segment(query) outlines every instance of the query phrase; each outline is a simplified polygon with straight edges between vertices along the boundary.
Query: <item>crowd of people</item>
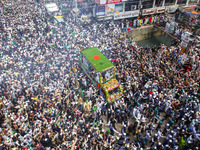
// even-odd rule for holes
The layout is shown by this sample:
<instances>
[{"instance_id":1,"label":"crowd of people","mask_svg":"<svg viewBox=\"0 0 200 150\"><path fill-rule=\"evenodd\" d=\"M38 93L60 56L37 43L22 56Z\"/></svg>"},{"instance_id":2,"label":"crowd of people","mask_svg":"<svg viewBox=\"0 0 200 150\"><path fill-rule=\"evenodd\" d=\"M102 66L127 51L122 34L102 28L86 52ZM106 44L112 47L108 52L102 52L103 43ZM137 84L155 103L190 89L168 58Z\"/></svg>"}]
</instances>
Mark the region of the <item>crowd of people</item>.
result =
<instances>
[{"instance_id":1,"label":"crowd of people","mask_svg":"<svg viewBox=\"0 0 200 150\"><path fill-rule=\"evenodd\" d=\"M0 109L0 149L35 149L39 150L46 149L80 149L89 150L98 149L112 150L151 149L167 150L176 149L187 149L196 150L200 148L200 122L199 114L200 108L199 100L200 96L199 82L200 78L199 50L197 55L192 62L192 70L181 72L182 66L177 63L181 49L180 45L168 48L162 45L160 47L146 48L139 47L127 37L121 29L120 24L110 21L102 22L98 22L92 19L88 22L78 20L78 16L71 10L71 6L63 5L67 11L62 14L65 20L65 24L59 24L54 22L45 9L44 5L29 1L20 5L16 5L11 9L15 10L7 14L1 13L2 16L0 34L1 43L0 48ZM116 67L116 77L123 87L125 93L120 100L112 104L108 104L98 93L98 89L93 85L80 68L78 61L79 59L78 52L80 47L84 48L96 47L109 59L116 59L113 63ZM63 4L66 2L59 0ZM70 48L65 46L70 44ZM18 3L23 2L19 0Z\"/></svg>"}]
</instances>

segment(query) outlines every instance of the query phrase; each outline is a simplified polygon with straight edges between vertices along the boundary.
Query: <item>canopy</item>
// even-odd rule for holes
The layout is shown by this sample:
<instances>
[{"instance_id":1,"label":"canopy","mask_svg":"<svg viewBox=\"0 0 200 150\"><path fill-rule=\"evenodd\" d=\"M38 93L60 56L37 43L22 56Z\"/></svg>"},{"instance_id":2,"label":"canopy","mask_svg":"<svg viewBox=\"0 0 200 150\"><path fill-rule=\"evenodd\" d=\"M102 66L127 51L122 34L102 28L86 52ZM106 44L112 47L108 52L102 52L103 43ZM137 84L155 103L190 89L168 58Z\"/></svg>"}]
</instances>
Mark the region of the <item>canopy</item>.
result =
<instances>
[{"instance_id":1,"label":"canopy","mask_svg":"<svg viewBox=\"0 0 200 150\"><path fill-rule=\"evenodd\" d=\"M78 8L74 8L73 10L76 14L77 12L78 14L79 10Z\"/></svg>"},{"instance_id":2,"label":"canopy","mask_svg":"<svg viewBox=\"0 0 200 150\"><path fill-rule=\"evenodd\" d=\"M45 4L45 6L49 12L55 12L59 10L57 5L55 4L57 3L48 3L50 4Z\"/></svg>"},{"instance_id":3,"label":"canopy","mask_svg":"<svg viewBox=\"0 0 200 150\"><path fill-rule=\"evenodd\" d=\"M57 21L58 22L64 22L63 16L55 16L55 18Z\"/></svg>"},{"instance_id":4,"label":"canopy","mask_svg":"<svg viewBox=\"0 0 200 150\"><path fill-rule=\"evenodd\" d=\"M196 15L200 14L200 13L193 10L193 11L190 12L194 14Z\"/></svg>"}]
</instances>

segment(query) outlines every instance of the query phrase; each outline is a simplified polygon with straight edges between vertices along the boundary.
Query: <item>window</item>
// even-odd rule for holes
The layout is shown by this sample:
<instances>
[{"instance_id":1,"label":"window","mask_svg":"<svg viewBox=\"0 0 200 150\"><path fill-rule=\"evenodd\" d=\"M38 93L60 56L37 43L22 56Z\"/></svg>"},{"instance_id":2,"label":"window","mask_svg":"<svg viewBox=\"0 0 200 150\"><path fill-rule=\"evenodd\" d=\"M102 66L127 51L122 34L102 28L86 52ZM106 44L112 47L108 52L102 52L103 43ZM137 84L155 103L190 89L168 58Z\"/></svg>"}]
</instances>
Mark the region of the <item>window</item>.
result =
<instances>
[{"instance_id":1,"label":"window","mask_svg":"<svg viewBox=\"0 0 200 150\"><path fill-rule=\"evenodd\" d=\"M177 4L180 4L185 5L187 1L188 0L178 0Z\"/></svg>"},{"instance_id":2,"label":"window","mask_svg":"<svg viewBox=\"0 0 200 150\"><path fill-rule=\"evenodd\" d=\"M133 1L129 1L125 3L125 11L128 11L137 10L138 8L139 1L137 0Z\"/></svg>"},{"instance_id":3,"label":"window","mask_svg":"<svg viewBox=\"0 0 200 150\"><path fill-rule=\"evenodd\" d=\"M165 6L175 5L173 4L175 4L175 0L165 0Z\"/></svg>"},{"instance_id":4,"label":"window","mask_svg":"<svg viewBox=\"0 0 200 150\"><path fill-rule=\"evenodd\" d=\"M164 0L156 0L155 2L155 6L158 7L162 7L163 1Z\"/></svg>"},{"instance_id":5,"label":"window","mask_svg":"<svg viewBox=\"0 0 200 150\"><path fill-rule=\"evenodd\" d=\"M198 0L189 0L189 4L197 4Z\"/></svg>"},{"instance_id":6,"label":"window","mask_svg":"<svg viewBox=\"0 0 200 150\"><path fill-rule=\"evenodd\" d=\"M145 9L152 8L153 6L153 0L144 0L142 1L143 9Z\"/></svg>"},{"instance_id":7,"label":"window","mask_svg":"<svg viewBox=\"0 0 200 150\"><path fill-rule=\"evenodd\" d=\"M108 92L110 96L111 95L116 94L116 93L120 93L121 92L119 87L116 88Z\"/></svg>"}]
</instances>

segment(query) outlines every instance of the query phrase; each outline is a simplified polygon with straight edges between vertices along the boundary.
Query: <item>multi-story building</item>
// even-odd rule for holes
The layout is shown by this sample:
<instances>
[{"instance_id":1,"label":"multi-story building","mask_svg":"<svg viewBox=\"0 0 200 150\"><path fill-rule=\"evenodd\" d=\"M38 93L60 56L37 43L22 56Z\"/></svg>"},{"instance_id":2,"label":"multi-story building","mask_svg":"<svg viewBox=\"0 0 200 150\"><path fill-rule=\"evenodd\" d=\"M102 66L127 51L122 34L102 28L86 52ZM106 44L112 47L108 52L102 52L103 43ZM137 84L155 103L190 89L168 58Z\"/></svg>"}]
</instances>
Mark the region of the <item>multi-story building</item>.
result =
<instances>
[{"instance_id":1,"label":"multi-story building","mask_svg":"<svg viewBox=\"0 0 200 150\"><path fill-rule=\"evenodd\" d=\"M200 0L95 0L95 4L93 8L93 16L97 18L99 20L108 20L112 19L116 20L120 19L136 17L156 14L168 12L170 13L175 12L179 7L183 11L188 11L193 9L196 7Z\"/></svg>"}]
</instances>

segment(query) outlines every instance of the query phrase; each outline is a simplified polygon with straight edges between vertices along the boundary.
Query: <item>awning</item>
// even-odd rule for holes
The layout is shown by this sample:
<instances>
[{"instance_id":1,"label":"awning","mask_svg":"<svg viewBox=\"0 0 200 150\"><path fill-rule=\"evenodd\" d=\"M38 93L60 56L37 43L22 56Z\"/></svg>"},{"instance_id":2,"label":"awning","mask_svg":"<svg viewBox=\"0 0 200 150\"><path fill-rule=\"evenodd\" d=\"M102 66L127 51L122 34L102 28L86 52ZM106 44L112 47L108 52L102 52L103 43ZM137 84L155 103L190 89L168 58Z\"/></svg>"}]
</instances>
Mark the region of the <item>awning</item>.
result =
<instances>
[{"instance_id":1,"label":"awning","mask_svg":"<svg viewBox=\"0 0 200 150\"><path fill-rule=\"evenodd\" d=\"M58 22L64 22L63 16L55 16L55 18L57 21Z\"/></svg>"},{"instance_id":2,"label":"awning","mask_svg":"<svg viewBox=\"0 0 200 150\"><path fill-rule=\"evenodd\" d=\"M78 8L74 8L73 10L76 14L77 12L78 14L79 10Z\"/></svg>"},{"instance_id":3,"label":"awning","mask_svg":"<svg viewBox=\"0 0 200 150\"><path fill-rule=\"evenodd\" d=\"M190 12L196 15L200 14L200 13L195 11L196 10L194 10Z\"/></svg>"},{"instance_id":4,"label":"awning","mask_svg":"<svg viewBox=\"0 0 200 150\"><path fill-rule=\"evenodd\" d=\"M47 9L47 11L51 12L55 12L59 10L58 5L57 7L56 3L51 3L49 4L45 4L45 6Z\"/></svg>"}]
</instances>

